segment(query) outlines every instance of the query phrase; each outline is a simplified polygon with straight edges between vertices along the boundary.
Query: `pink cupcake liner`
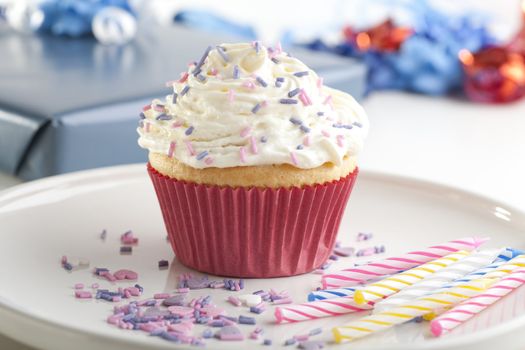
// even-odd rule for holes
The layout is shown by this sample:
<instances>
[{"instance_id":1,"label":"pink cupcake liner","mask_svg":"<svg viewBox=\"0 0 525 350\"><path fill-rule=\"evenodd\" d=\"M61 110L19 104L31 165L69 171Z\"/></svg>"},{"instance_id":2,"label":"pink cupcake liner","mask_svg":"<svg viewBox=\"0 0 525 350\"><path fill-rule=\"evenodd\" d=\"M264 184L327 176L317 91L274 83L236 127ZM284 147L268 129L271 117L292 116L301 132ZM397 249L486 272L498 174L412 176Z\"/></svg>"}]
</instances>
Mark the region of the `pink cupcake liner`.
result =
<instances>
[{"instance_id":1,"label":"pink cupcake liner","mask_svg":"<svg viewBox=\"0 0 525 350\"><path fill-rule=\"evenodd\" d=\"M340 180L313 186L274 189L268 188L234 188L194 184L170 178L159 173L148 163L148 171L157 194L170 241L176 256L182 264L202 272L224 276L258 278L290 276L309 272L323 265L331 253L347 202L358 174L357 167L351 174Z\"/></svg>"}]
</instances>

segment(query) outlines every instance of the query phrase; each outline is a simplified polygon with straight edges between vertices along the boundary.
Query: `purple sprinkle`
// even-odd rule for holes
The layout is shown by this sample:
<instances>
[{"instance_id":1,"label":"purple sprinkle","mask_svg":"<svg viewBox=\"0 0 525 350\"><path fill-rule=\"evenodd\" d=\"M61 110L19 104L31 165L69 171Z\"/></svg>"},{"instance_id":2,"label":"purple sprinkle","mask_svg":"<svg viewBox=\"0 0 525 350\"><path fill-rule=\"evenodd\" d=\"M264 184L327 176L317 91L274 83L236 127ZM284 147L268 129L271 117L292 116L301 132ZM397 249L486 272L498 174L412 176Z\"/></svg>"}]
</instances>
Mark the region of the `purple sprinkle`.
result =
<instances>
[{"instance_id":1,"label":"purple sprinkle","mask_svg":"<svg viewBox=\"0 0 525 350\"><path fill-rule=\"evenodd\" d=\"M259 41L256 41L254 45L255 50L258 55L260 49L260 45Z\"/></svg>"},{"instance_id":2,"label":"purple sprinkle","mask_svg":"<svg viewBox=\"0 0 525 350\"><path fill-rule=\"evenodd\" d=\"M255 114L260 110L261 106L261 105L262 104L258 103L252 108L251 112L254 114Z\"/></svg>"},{"instance_id":3,"label":"purple sprinkle","mask_svg":"<svg viewBox=\"0 0 525 350\"><path fill-rule=\"evenodd\" d=\"M294 76L298 77L302 77L307 75L310 73L307 71L300 71L302 72L298 72L294 73Z\"/></svg>"},{"instance_id":4,"label":"purple sprinkle","mask_svg":"<svg viewBox=\"0 0 525 350\"><path fill-rule=\"evenodd\" d=\"M268 139L266 136L262 136L260 139L261 143L266 143Z\"/></svg>"},{"instance_id":5,"label":"purple sprinkle","mask_svg":"<svg viewBox=\"0 0 525 350\"><path fill-rule=\"evenodd\" d=\"M354 125L360 128L362 127L362 124L358 122L353 122L353 126Z\"/></svg>"},{"instance_id":6,"label":"purple sprinkle","mask_svg":"<svg viewBox=\"0 0 525 350\"><path fill-rule=\"evenodd\" d=\"M293 97L298 94L301 90L300 88L295 88L297 89L294 89L288 92L288 97L292 98Z\"/></svg>"},{"instance_id":7,"label":"purple sprinkle","mask_svg":"<svg viewBox=\"0 0 525 350\"><path fill-rule=\"evenodd\" d=\"M185 135L187 135L188 136L192 134L194 130L194 128L195 127L191 126L187 129L186 128Z\"/></svg>"},{"instance_id":8,"label":"purple sprinkle","mask_svg":"<svg viewBox=\"0 0 525 350\"><path fill-rule=\"evenodd\" d=\"M275 58L271 58L271 59L275 64L279 64L280 62L277 58L273 57Z\"/></svg>"},{"instance_id":9,"label":"purple sprinkle","mask_svg":"<svg viewBox=\"0 0 525 350\"><path fill-rule=\"evenodd\" d=\"M225 62L229 62L229 58L225 51L225 49L220 46L217 46L217 51L221 57Z\"/></svg>"},{"instance_id":10,"label":"purple sprinkle","mask_svg":"<svg viewBox=\"0 0 525 350\"><path fill-rule=\"evenodd\" d=\"M74 268L73 267L69 262L65 262L63 265L64 269L68 271L70 271Z\"/></svg>"},{"instance_id":11,"label":"purple sprinkle","mask_svg":"<svg viewBox=\"0 0 525 350\"><path fill-rule=\"evenodd\" d=\"M166 260L160 260L158 263L158 268L160 269L164 269L168 267L169 266L169 262Z\"/></svg>"},{"instance_id":12,"label":"purple sprinkle","mask_svg":"<svg viewBox=\"0 0 525 350\"><path fill-rule=\"evenodd\" d=\"M132 247L130 246L124 246L120 247L120 253L123 254L131 254L132 252Z\"/></svg>"},{"instance_id":13,"label":"purple sprinkle","mask_svg":"<svg viewBox=\"0 0 525 350\"><path fill-rule=\"evenodd\" d=\"M303 125L300 126L301 131L303 131L304 133L308 133L312 130L311 129Z\"/></svg>"},{"instance_id":14,"label":"purple sprinkle","mask_svg":"<svg viewBox=\"0 0 525 350\"><path fill-rule=\"evenodd\" d=\"M199 68L195 68L192 73L193 73L194 76L196 76L202 72L202 70L199 66Z\"/></svg>"},{"instance_id":15,"label":"purple sprinkle","mask_svg":"<svg viewBox=\"0 0 525 350\"><path fill-rule=\"evenodd\" d=\"M239 79L240 75L240 73L238 65L234 65L233 68L233 78L235 79Z\"/></svg>"},{"instance_id":16,"label":"purple sprinkle","mask_svg":"<svg viewBox=\"0 0 525 350\"><path fill-rule=\"evenodd\" d=\"M172 103L175 104L177 103L177 97L178 97L177 93L174 93L172 99Z\"/></svg>"},{"instance_id":17,"label":"purple sprinkle","mask_svg":"<svg viewBox=\"0 0 525 350\"><path fill-rule=\"evenodd\" d=\"M199 74L196 76L199 81L204 82L206 80L206 76L205 78L202 74Z\"/></svg>"},{"instance_id":18,"label":"purple sprinkle","mask_svg":"<svg viewBox=\"0 0 525 350\"><path fill-rule=\"evenodd\" d=\"M256 77L256 81L263 87L267 87L267 83L260 77Z\"/></svg>"},{"instance_id":19,"label":"purple sprinkle","mask_svg":"<svg viewBox=\"0 0 525 350\"><path fill-rule=\"evenodd\" d=\"M299 145L295 148L298 150L302 150L304 148L303 145Z\"/></svg>"},{"instance_id":20,"label":"purple sprinkle","mask_svg":"<svg viewBox=\"0 0 525 350\"><path fill-rule=\"evenodd\" d=\"M199 70L199 73L201 67L204 63L209 53L212 49L212 47L210 46L208 46L203 55L197 64L195 70L193 71L194 75L199 74L194 72L198 70Z\"/></svg>"},{"instance_id":21,"label":"purple sprinkle","mask_svg":"<svg viewBox=\"0 0 525 350\"><path fill-rule=\"evenodd\" d=\"M182 90L180 93L181 96L183 96L187 94L187 93L190 89L189 85L186 85Z\"/></svg>"},{"instance_id":22,"label":"purple sprinkle","mask_svg":"<svg viewBox=\"0 0 525 350\"><path fill-rule=\"evenodd\" d=\"M324 114L324 112L317 112L317 116L323 116Z\"/></svg>"},{"instance_id":23,"label":"purple sprinkle","mask_svg":"<svg viewBox=\"0 0 525 350\"><path fill-rule=\"evenodd\" d=\"M295 99L283 98L285 99L281 99L280 98L279 103L284 104L297 104L298 102L299 101Z\"/></svg>"},{"instance_id":24,"label":"purple sprinkle","mask_svg":"<svg viewBox=\"0 0 525 350\"><path fill-rule=\"evenodd\" d=\"M107 230L105 229L101 232L100 237L100 239L105 240L107 236Z\"/></svg>"},{"instance_id":25,"label":"purple sprinkle","mask_svg":"<svg viewBox=\"0 0 525 350\"><path fill-rule=\"evenodd\" d=\"M283 81L284 83L284 78L282 77L277 77L276 80L277 81L282 83Z\"/></svg>"},{"instance_id":26,"label":"purple sprinkle","mask_svg":"<svg viewBox=\"0 0 525 350\"><path fill-rule=\"evenodd\" d=\"M208 155L208 151L204 151L200 153L196 156L197 161L198 160L202 160L204 158Z\"/></svg>"},{"instance_id":27,"label":"purple sprinkle","mask_svg":"<svg viewBox=\"0 0 525 350\"><path fill-rule=\"evenodd\" d=\"M270 339L266 339L263 341L263 345L268 346L272 345L272 340Z\"/></svg>"},{"instance_id":28,"label":"purple sprinkle","mask_svg":"<svg viewBox=\"0 0 525 350\"><path fill-rule=\"evenodd\" d=\"M292 345L296 344L297 341L293 338L289 338L291 339L287 339L284 344L286 346Z\"/></svg>"},{"instance_id":29,"label":"purple sprinkle","mask_svg":"<svg viewBox=\"0 0 525 350\"><path fill-rule=\"evenodd\" d=\"M251 313L260 314L265 311L263 310L265 309L254 307L250 307L250 309L249 309Z\"/></svg>"},{"instance_id":30,"label":"purple sprinkle","mask_svg":"<svg viewBox=\"0 0 525 350\"><path fill-rule=\"evenodd\" d=\"M166 114L162 113L163 114L159 114L156 118L156 120L161 120L165 121L173 119L172 118L172 117Z\"/></svg>"},{"instance_id":31,"label":"purple sprinkle","mask_svg":"<svg viewBox=\"0 0 525 350\"><path fill-rule=\"evenodd\" d=\"M292 117L288 120L290 120L290 122L296 125L302 125L302 121L296 118Z\"/></svg>"},{"instance_id":32,"label":"purple sprinkle","mask_svg":"<svg viewBox=\"0 0 525 350\"><path fill-rule=\"evenodd\" d=\"M244 289L244 285L245 283L243 279L240 279L239 281L239 285L240 289Z\"/></svg>"},{"instance_id":33,"label":"purple sprinkle","mask_svg":"<svg viewBox=\"0 0 525 350\"><path fill-rule=\"evenodd\" d=\"M255 325L256 323L256 322L255 318L246 316L240 315L238 319L238 323L240 324L244 324Z\"/></svg>"},{"instance_id":34,"label":"purple sprinkle","mask_svg":"<svg viewBox=\"0 0 525 350\"><path fill-rule=\"evenodd\" d=\"M146 117L144 113L142 111L139 115L140 119L145 119Z\"/></svg>"},{"instance_id":35,"label":"purple sprinkle","mask_svg":"<svg viewBox=\"0 0 525 350\"><path fill-rule=\"evenodd\" d=\"M203 331L202 336L203 338L208 339L213 337L213 332L212 330L208 328Z\"/></svg>"}]
</instances>

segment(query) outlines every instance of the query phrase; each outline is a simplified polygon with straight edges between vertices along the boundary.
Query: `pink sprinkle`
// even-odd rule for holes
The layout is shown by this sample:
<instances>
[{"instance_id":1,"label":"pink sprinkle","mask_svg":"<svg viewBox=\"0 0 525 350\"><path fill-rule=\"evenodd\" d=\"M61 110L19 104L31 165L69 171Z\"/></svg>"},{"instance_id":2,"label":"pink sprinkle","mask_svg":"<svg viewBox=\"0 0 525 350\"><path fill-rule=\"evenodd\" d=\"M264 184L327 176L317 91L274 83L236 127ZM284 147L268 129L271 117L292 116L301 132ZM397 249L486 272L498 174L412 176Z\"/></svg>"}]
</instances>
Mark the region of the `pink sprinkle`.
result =
<instances>
[{"instance_id":1,"label":"pink sprinkle","mask_svg":"<svg viewBox=\"0 0 525 350\"><path fill-rule=\"evenodd\" d=\"M76 290L82 289L84 288L84 284L82 283L78 283L74 285L74 289L78 289Z\"/></svg>"},{"instance_id":2,"label":"pink sprinkle","mask_svg":"<svg viewBox=\"0 0 525 350\"><path fill-rule=\"evenodd\" d=\"M321 133L326 137L330 137L330 133L325 130L322 130Z\"/></svg>"},{"instance_id":3,"label":"pink sprinkle","mask_svg":"<svg viewBox=\"0 0 525 350\"><path fill-rule=\"evenodd\" d=\"M255 88L255 84L253 82L249 81L246 81L241 85L246 88L253 89Z\"/></svg>"},{"instance_id":4,"label":"pink sprinkle","mask_svg":"<svg viewBox=\"0 0 525 350\"><path fill-rule=\"evenodd\" d=\"M233 296L229 296L227 300L230 303L235 306L241 306L242 304L242 303L238 298Z\"/></svg>"},{"instance_id":5,"label":"pink sprinkle","mask_svg":"<svg viewBox=\"0 0 525 350\"><path fill-rule=\"evenodd\" d=\"M215 76L216 76L218 72L216 68L211 68L210 71L210 75Z\"/></svg>"},{"instance_id":6,"label":"pink sprinkle","mask_svg":"<svg viewBox=\"0 0 525 350\"><path fill-rule=\"evenodd\" d=\"M299 98L303 104L303 105L307 106L312 104L310 99L306 92L302 89L299 95Z\"/></svg>"},{"instance_id":7,"label":"pink sprinkle","mask_svg":"<svg viewBox=\"0 0 525 350\"><path fill-rule=\"evenodd\" d=\"M303 140L303 145L306 146L310 146L310 136L308 135L306 135Z\"/></svg>"},{"instance_id":8,"label":"pink sprinkle","mask_svg":"<svg viewBox=\"0 0 525 350\"><path fill-rule=\"evenodd\" d=\"M154 299L166 299L170 297L170 294L168 293L157 293L155 294L154 295Z\"/></svg>"},{"instance_id":9,"label":"pink sprinkle","mask_svg":"<svg viewBox=\"0 0 525 350\"><path fill-rule=\"evenodd\" d=\"M290 152L290 155L292 163L297 166L298 165L298 161L296 156L294 152Z\"/></svg>"},{"instance_id":10,"label":"pink sprinkle","mask_svg":"<svg viewBox=\"0 0 525 350\"><path fill-rule=\"evenodd\" d=\"M246 127L241 130L240 135L242 137L246 137L251 131L251 127Z\"/></svg>"},{"instance_id":11,"label":"pink sprinkle","mask_svg":"<svg viewBox=\"0 0 525 350\"><path fill-rule=\"evenodd\" d=\"M107 319L107 323L115 325L117 325L122 318L125 314L123 313L117 313L119 314L110 315Z\"/></svg>"},{"instance_id":12,"label":"pink sprinkle","mask_svg":"<svg viewBox=\"0 0 525 350\"><path fill-rule=\"evenodd\" d=\"M184 141L186 145L188 151L190 155L190 156L194 156L195 155L195 151L190 141Z\"/></svg>"},{"instance_id":13,"label":"pink sprinkle","mask_svg":"<svg viewBox=\"0 0 525 350\"><path fill-rule=\"evenodd\" d=\"M292 299L288 297L289 298L284 298L275 300L275 301L272 303L276 305L285 304L290 304L292 303Z\"/></svg>"},{"instance_id":14,"label":"pink sprinkle","mask_svg":"<svg viewBox=\"0 0 525 350\"><path fill-rule=\"evenodd\" d=\"M213 162L213 158L209 157L207 157L204 161L206 165L211 165Z\"/></svg>"},{"instance_id":15,"label":"pink sprinkle","mask_svg":"<svg viewBox=\"0 0 525 350\"><path fill-rule=\"evenodd\" d=\"M97 283L93 283L91 286L92 289L98 289L99 288L99 284Z\"/></svg>"},{"instance_id":16,"label":"pink sprinkle","mask_svg":"<svg viewBox=\"0 0 525 350\"><path fill-rule=\"evenodd\" d=\"M294 335L293 339L294 338L297 341L301 342L306 341L309 339L309 335L308 334L305 334L301 335Z\"/></svg>"},{"instance_id":17,"label":"pink sprinkle","mask_svg":"<svg viewBox=\"0 0 525 350\"><path fill-rule=\"evenodd\" d=\"M278 54L282 53L282 46L280 41L279 41L276 46L276 54Z\"/></svg>"},{"instance_id":18,"label":"pink sprinkle","mask_svg":"<svg viewBox=\"0 0 525 350\"><path fill-rule=\"evenodd\" d=\"M142 111L146 112L144 111L147 111L151 109L151 105L147 105L143 107L142 110Z\"/></svg>"},{"instance_id":19,"label":"pink sprinkle","mask_svg":"<svg viewBox=\"0 0 525 350\"><path fill-rule=\"evenodd\" d=\"M106 271L104 271L100 273L100 276L106 278L108 281L113 282L117 280L113 275L113 274L110 273Z\"/></svg>"},{"instance_id":20,"label":"pink sprinkle","mask_svg":"<svg viewBox=\"0 0 525 350\"><path fill-rule=\"evenodd\" d=\"M183 122L181 121L177 121L172 124L172 128L177 128L182 126L183 124Z\"/></svg>"},{"instance_id":21,"label":"pink sprinkle","mask_svg":"<svg viewBox=\"0 0 525 350\"><path fill-rule=\"evenodd\" d=\"M88 291L84 291L78 290L76 291L75 292L75 297L81 299L87 299L92 298L92 293Z\"/></svg>"},{"instance_id":22,"label":"pink sprinkle","mask_svg":"<svg viewBox=\"0 0 525 350\"><path fill-rule=\"evenodd\" d=\"M337 138L336 136L338 146L343 147L344 147L344 136L342 135L337 135Z\"/></svg>"},{"instance_id":23,"label":"pink sprinkle","mask_svg":"<svg viewBox=\"0 0 525 350\"><path fill-rule=\"evenodd\" d=\"M320 90L322 88L323 84L323 78L321 77L320 76L317 80L317 86Z\"/></svg>"},{"instance_id":24,"label":"pink sprinkle","mask_svg":"<svg viewBox=\"0 0 525 350\"><path fill-rule=\"evenodd\" d=\"M146 122L145 124L144 122L145 126L144 128L146 133L148 133L150 130L150 123Z\"/></svg>"},{"instance_id":25,"label":"pink sprinkle","mask_svg":"<svg viewBox=\"0 0 525 350\"><path fill-rule=\"evenodd\" d=\"M177 291L175 292L182 293L187 293L191 290L188 288L179 288L175 290Z\"/></svg>"},{"instance_id":26,"label":"pink sprinkle","mask_svg":"<svg viewBox=\"0 0 525 350\"><path fill-rule=\"evenodd\" d=\"M240 159L242 163L246 163L246 151L244 147L241 147L239 150Z\"/></svg>"},{"instance_id":27,"label":"pink sprinkle","mask_svg":"<svg viewBox=\"0 0 525 350\"><path fill-rule=\"evenodd\" d=\"M213 289L217 289L222 288L226 285L225 284L221 282L221 283L214 284L212 287Z\"/></svg>"},{"instance_id":28,"label":"pink sprinkle","mask_svg":"<svg viewBox=\"0 0 525 350\"><path fill-rule=\"evenodd\" d=\"M61 260L61 264L63 264L67 263L67 256L63 255L65 256L62 256Z\"/></svg>"},{"instance_id":29,"label":"pink sprinkle","mask_svg":"<svg viewBox=\"0 0 525 350\"><path fill-rule=\"evenodd\" d=\"M168 153L168 157L171 158L172 158L175 150L176 144L176 142L171 142L169 148Z\"/></svg>"},{"instance_id":30,"label":"pink sprinkle","mask_svg":"<svg viewBox=\"0 0 525 350\"><path fill-rule=\"evenodd\" d=\"M266 100L264 100L260 102L261 107L267 107L268 105L268 101Z\"/></svg>"},{"instance_id":31,"label":"pink sprinkle","mask_svg":"<svg viewBox=\"0 0 525 350\"><path fill-rule=\"evenodd\" d=\"M153 108L155 111L160 112L164 112L165 110L164 106L155 105Z\"/></svg>"},{"instance_id":32,"label":"pink sprinkle","mask_svg":"<svg viewBox=\"0 0 525 350\"><path fill-rule=\"evenodd\" d=\"M188 72L184 72L180 74L182 75L181 76L178 82L181 83L185 83L188 78L189 74Z\"/></svg>"},{"instance_id":33,"label":"pink sprinkle","mask_svg":"<svg viewBox=\"0 0 525 350\"><path fill-rule=\"evenodd\" d=\"M138 279L138 274L132 270L122 269L120 270L119 270L114 273L114 277L118 280L134 280Z\"/></svg>"},{"instance_id":34,"label":"pink sprinkle","mask_svg":"<svg viewBox=\"0 0 525 350\"><path fill-rule=\"evenodd\" d=\"M228 100L231 104L233 102L235 98L235 94L234 90L230 89L228 92Z\"/></svg>"},{"instance_id":35,"label":"pink sprinkle","mask_svg":"<svg viewBox=\"0 0 525 350\"><path fill-rule=\"evenodd\" d=\"M251 152L254 154L258 154L257 142L255 137L253 136L250 137L250 142Z\"/></svg>"}]
</instances>

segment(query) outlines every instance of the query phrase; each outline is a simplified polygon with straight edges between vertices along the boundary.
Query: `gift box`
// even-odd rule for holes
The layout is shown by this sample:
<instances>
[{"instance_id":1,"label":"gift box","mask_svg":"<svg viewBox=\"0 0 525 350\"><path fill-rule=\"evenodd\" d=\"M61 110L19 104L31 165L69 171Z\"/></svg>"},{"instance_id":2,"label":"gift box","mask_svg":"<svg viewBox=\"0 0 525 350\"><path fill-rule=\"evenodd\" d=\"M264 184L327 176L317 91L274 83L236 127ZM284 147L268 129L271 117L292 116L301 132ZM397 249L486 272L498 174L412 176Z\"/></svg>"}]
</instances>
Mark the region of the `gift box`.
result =
<instances>
[{"instance_id":1,"label":"gift box","mask_svg":"<svg viewBox=\"0 0 525 350\"><path fill-rule=\"evenodd\" d=\"M178 26L139 29L136 39L123 46L106 46L89 37L76 39L33 34L22 34L6 28L0 28L0 133L0 170L26 180L83 169L135 162L147 162L147 153L138 147L136 130L140 108L156 97L161 98L171 92L165 86L165 82L179 77L180 72L186 70L188 62L202 55L204 48L211 44L235 41L240 39L216 36ZM348 92L358 98L364 93L366 68L353 60L296 48L289 51L323 76L326 84Z\"/></svg>"}]
</instances>

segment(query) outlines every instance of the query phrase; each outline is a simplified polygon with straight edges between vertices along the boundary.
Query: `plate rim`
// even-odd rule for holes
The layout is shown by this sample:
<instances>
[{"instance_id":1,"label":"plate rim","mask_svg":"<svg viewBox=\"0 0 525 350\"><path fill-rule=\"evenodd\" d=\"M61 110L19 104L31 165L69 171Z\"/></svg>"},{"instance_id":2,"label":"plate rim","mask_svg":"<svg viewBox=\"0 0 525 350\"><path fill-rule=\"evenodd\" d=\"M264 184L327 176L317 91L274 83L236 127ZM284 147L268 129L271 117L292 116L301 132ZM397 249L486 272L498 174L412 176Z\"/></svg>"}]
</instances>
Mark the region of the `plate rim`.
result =
<instances>
[{"instance_id":1,"label":"plate rim","mask_svg":"<svg viewBox=\"0 0 525 350\"><path fill-rule=\"evenodd\" d=\"M0 206L8 199L16 198L17 194L26 195L48 188L58 183L69 183L92 178L118 175L131 176L137 176L141 170L146 174L146 162L129 164L91 169L52 176L19 184L0 191ZM146 347L158 349L174 349L173 344L169 343L152 344L139 338L125 338L83 329L47 319L43 316L29 314L28 310L8 302L0 294L0 313L5 315L10 313L27 321L37 322L42 327L51 327L63 332L82 337L88 336L128 348L141 348ZM451 348L460 349L465 346L471 346L492 340L496 337L501 337L525 325L525 314L498 325L493 326L483 331L459 336L448 339L418 341L410 344L395 344L390 346L388 350L433 350ZM420 190L429 187L437 190L453 192L465 197L488 204L501 206L515 214L525 216L525 212L517 207L485 195L451 185L435 182L420 178L373 170L360 169L360 177L365 177L374 180L384 181L403 186L415 187ZM25 344L36 347L36 343L5 334L8 337ZM368 345L362 349L373 350L384 349L384 345ZM177 344L176 349L191 349L183 344ZM359 343L354 343L357 347Z\"/></svg>"}]
</instances>

